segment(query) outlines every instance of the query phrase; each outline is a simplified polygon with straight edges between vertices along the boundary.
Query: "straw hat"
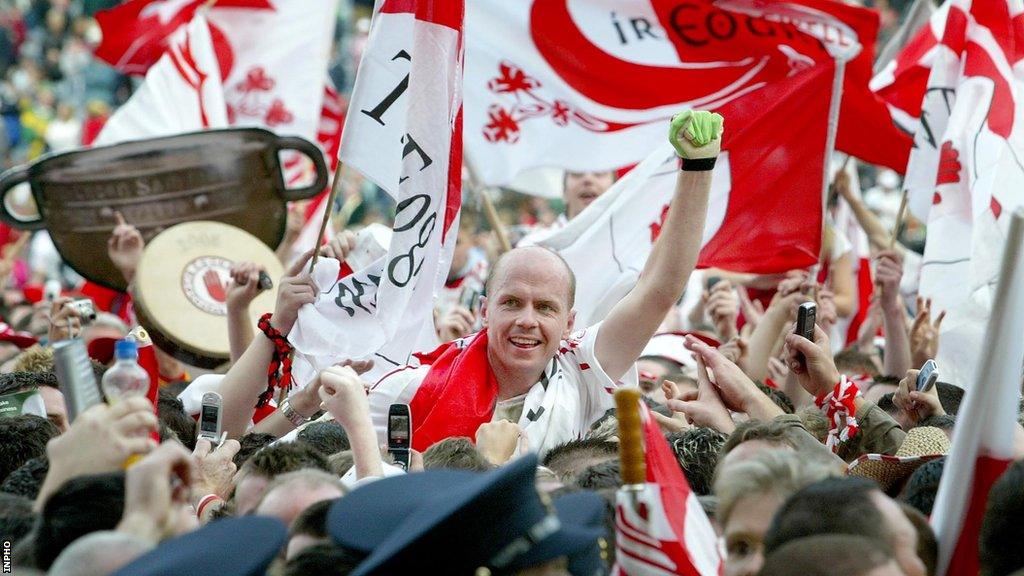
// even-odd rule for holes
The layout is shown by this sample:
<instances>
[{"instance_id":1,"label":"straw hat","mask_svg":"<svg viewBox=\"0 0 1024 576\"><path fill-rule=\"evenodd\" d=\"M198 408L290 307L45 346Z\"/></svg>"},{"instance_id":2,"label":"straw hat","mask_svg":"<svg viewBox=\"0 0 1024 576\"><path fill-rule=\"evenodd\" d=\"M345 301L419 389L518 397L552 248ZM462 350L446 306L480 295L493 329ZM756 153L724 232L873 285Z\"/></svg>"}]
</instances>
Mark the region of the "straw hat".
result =
<instances>
[{"instance_id":1,"label":"straw hat","mask_svg":"<svg viewBox=\"0 0 1024 576\"><path fill-rule=\"evenodd\" d=\"M895 455L867 454L861 456L851 463L847 471L847 475L864 477L876 480L886 492L894 485L911 474L924 463L946 455L950 448L950 440L941 428L927 426L914 428L909 431Z\"/></svg>"}]
</instances>

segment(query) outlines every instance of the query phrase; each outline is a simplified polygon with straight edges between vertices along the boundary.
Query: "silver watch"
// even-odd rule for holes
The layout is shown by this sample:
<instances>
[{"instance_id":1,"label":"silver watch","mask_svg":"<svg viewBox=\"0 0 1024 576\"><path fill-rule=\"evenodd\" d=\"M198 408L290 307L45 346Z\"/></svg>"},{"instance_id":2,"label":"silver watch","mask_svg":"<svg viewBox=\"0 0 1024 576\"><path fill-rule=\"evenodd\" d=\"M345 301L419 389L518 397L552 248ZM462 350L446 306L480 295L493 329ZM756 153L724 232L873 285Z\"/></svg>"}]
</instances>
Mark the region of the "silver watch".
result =
<instances>
[{"instance_id":1,"label":"silver watch","mask_svg":"<svg viewBox=\"0 0 1024 576\"><path fill-rule=\"evenodd\" d=\"M294 426L298 427L310 421L310 418L305 417L298 413L292 406L289 399L287 397L280 405L278 408L281 412Z\"/></svg>"}]
</instances>

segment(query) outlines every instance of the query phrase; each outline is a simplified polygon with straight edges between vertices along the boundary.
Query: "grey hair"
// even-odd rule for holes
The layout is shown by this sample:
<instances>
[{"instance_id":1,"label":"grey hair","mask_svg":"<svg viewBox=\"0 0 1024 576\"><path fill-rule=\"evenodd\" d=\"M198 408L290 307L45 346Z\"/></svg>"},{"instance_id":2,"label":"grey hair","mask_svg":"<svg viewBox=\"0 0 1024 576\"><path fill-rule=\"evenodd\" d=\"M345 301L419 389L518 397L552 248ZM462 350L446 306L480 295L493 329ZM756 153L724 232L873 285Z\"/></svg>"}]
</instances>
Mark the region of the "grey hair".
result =
<instances>
[{"instance_id":1,"label":"grey hair","mask_svg":"<svg viewBox=\"0 0 1024 576\"><path fill-rule=\"evenodd\" d=\"M154 544L137 536L115 531L97 531L77 539L61 552L54 562L48 574L52 576L105 576L116 571L154 548Z\"/></svg>"},{"instance_id":2,"label":"grey hair","mask_svg":"<svg viewBox=\"0 0 1024 576\"><path fill-rule=\"evenodd\" d=\"M773 494L784 500L805 486L826 478L838 475L836 471L820 463L803 459L795 452L786 450L771 450L754 455L748 459L730 465L727 471L716 478L714 484L714 492L718 499L717 520L724 526L739 500L752 495Z\"/></svg>"}]
</instances>

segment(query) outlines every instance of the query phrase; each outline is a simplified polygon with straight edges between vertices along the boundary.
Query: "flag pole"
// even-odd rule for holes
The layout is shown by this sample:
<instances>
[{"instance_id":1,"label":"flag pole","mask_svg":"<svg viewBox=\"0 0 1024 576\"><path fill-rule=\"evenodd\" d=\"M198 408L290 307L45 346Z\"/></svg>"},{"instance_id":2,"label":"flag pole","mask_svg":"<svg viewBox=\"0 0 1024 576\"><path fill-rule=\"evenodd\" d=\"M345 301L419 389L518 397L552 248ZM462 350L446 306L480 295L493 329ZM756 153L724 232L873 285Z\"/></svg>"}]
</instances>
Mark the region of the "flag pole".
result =
<instances>
[{"instance_id":1,"label":"flag pole","mask_svg":"<svg viewBox=\"0 0 1024 576\"><path fill-rule=\"evenodd\" d=\"M827 206L830 193L831 157L835 147L845 71L846 59L842 57L836 57L829 112L825 151L823 162L821 218L821 250L818 263L812 270L811 277L816 278L824 256L827 221Z\"/></svg>"},{"instance_id":2,"label":"flag pole","mask_svg":"<svg viewBox=\"0 0 1024 576\"><path fill-rule=\"evenodd\" d=\"M635 388L619 388L614 395L618 425L619 451L621 466L621 477L624 488L638 490L646 484L646 466L643 442L643 428L640 412L641 392Z\"/></svg>"},{"instance_id":3,"label":"flag pole","mask_svg":"<svg viewBox=\"0 0 1024 576\"><path fill-rule=\"evenodd\" d=\"M905 187L901 197L901 201L893 227L892 232L890 236L888 248L890 251L894 249L897 241L899 232L906 215L908 204L908 192Z\"/></svg>"},{"instance_id":4,"label":"flag pole","mask_svg":"<svg viewBox=\"0 0 1024 576\"><path fill-rule=\"evenodd\" d=\"M481 183L471 161L465 156L462 163L466 170L470 187L474 193L478 195L481 201L483 207L484 215L497 237L499 244L498 249L499 255L506 252L510 251L512 248L504 223L500 220L499 216L488 191Z\"/></svg>"},{"instance_id":5,"label":"flag pole","mask_svg":"<svg viewBox=\"0 0 1024 576\"><path fill-rule=\"evenodd\" d=\"M324 212L314 248L318 248L323 239L338 192L341 186L344 163L339 159L334 173L332 185L324 207ZM319 258L319 250L314 250L310 261L309 272L311 275Z\"/></svg>"}]
</instances>

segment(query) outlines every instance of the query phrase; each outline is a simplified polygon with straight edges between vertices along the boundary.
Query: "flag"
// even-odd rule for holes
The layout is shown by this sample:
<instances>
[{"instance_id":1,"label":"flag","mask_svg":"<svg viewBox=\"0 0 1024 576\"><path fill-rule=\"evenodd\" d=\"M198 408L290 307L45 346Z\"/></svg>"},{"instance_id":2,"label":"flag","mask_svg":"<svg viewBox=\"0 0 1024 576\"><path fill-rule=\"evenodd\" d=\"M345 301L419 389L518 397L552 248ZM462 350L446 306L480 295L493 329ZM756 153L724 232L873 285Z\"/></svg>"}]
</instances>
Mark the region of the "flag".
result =
<instances>
[{"instance_id":1,"label":"flag","mask_svg":"<svg viewBox=\"0 0 1024 576\"><path fill-rule=\"evenodd\" d=\"M483 0L469 4L468 29L466 137L468 160L483 184L506 185L521 171L540 166L557 166L572 170L609 170L640 162L663 139L667 120L685 106L725 113L727 104L746 105L754 94L772 84L784 82L819 64L832 63L836 55L848 59L836 147L868 161L904 170L911 139L894 127L884 103L868 90L878 19L873 11L827 0L778 1L738 0L684 2L670 0L612 3L595 0L575 2L541 0L514 2Z\"/></svg>"},{"instance_id":2,"label":"flag","mask_svg":"<svg viewBox=\"0 0 1024 576\"><path fill-rule=\"evenodd\" d=\"M314 305L301 308L298 321L289 337L297 350L297 379L343 359L374 355L378 370L406 364L413 350L423 345L422 334L433 335L432 300L446 278L455 242L461 200L463 3L449 0L383 0L378 3L351 99L339 159L377 184L396 200L397 211L388 253L368 267L338 280L339 262L328 259L316 268L313 277L323 292Z\"/></svg>"},{"instance_id":3,"label":"flag","mask_svg":"<svg viewBox=\"0 0 1024 576\"><path fill-rule=\"evenodd\" d=\"M619 489L616 496L616 565L612 572L618 576L658 576L663 575L718 576L722 563L714 529L695 495L692 491L657 423L650 415L649 410L644 405L641 409L644 435L647 481L639 492L628 486Z\"/></svg>"},{"instance_id":4,"label":"flag","mask_svg":"<svg viewBox=\"0 0 1024 576\"><path fill-rule=\"evenodd\" d=\"M1024 331L1024 210L1007 216L1011 222L1005 246L992 315L988 323L976 379L966 393L957 418L958 422L937 494L931 522L939 542L938 575L979 574L978 548L980 530L990 488L1014 458L1014 439L1020 390L1022 364L1024 360L1024 341L1019 337Z\"/></svg>"},{"instance_id":5,"label":"flag","mask_svg":"<svg viewBox=\"0 0 1024 576\"><path fill-rule=\"evenodd\" d=\"M922 107L922 118L928 118L928 129L917 131L917 148L912 152L907 174L909 194L925 194L929 197L928 234L921 270L920 295L933 299L933 310L945 310L937 361L946 380L967 387L977 372L985 325L990 313L998 268L998 255L1006 240L1010 215L1024 200L1024 69L1021 65L1024 3L1020 0L956 0L949 2L943 37L936 53Z\"/></svg>"},{"instance_id":6,"label":"flag","mask_svg":"<svg viewBox=\"0 0 1024 576\"><path fill-rule=\"evenodd\" d=\"M206 20L202 14L197 14L188 25L176 31L168 41L168 50L147 73L144 81L128 101L111 116L95 141L94 145L109 145L129 140L144 139L214 128L222 128L228 125L226 108L219 70Z\"/></svg>"},{"instance_id":7,"label":"flag","mask_svg":"<svg viewBox=\"0 0 1024 576\"><path fill-rule=\"evenodd\" d=\"M832 66L827 63L793 78L790 82L770 85L745 97L742 105L726 106L723 151L716 163L698 266L766 274L807 267L818 261L822 223L821 192L829 98L833 75ZM635 285L665 219L676 184L679 165L663 124L658 148L559 231L539 243L561 253L577 276L576 323L586 327L604 318L614 305Z\"/></svg>"}]
</instances>

